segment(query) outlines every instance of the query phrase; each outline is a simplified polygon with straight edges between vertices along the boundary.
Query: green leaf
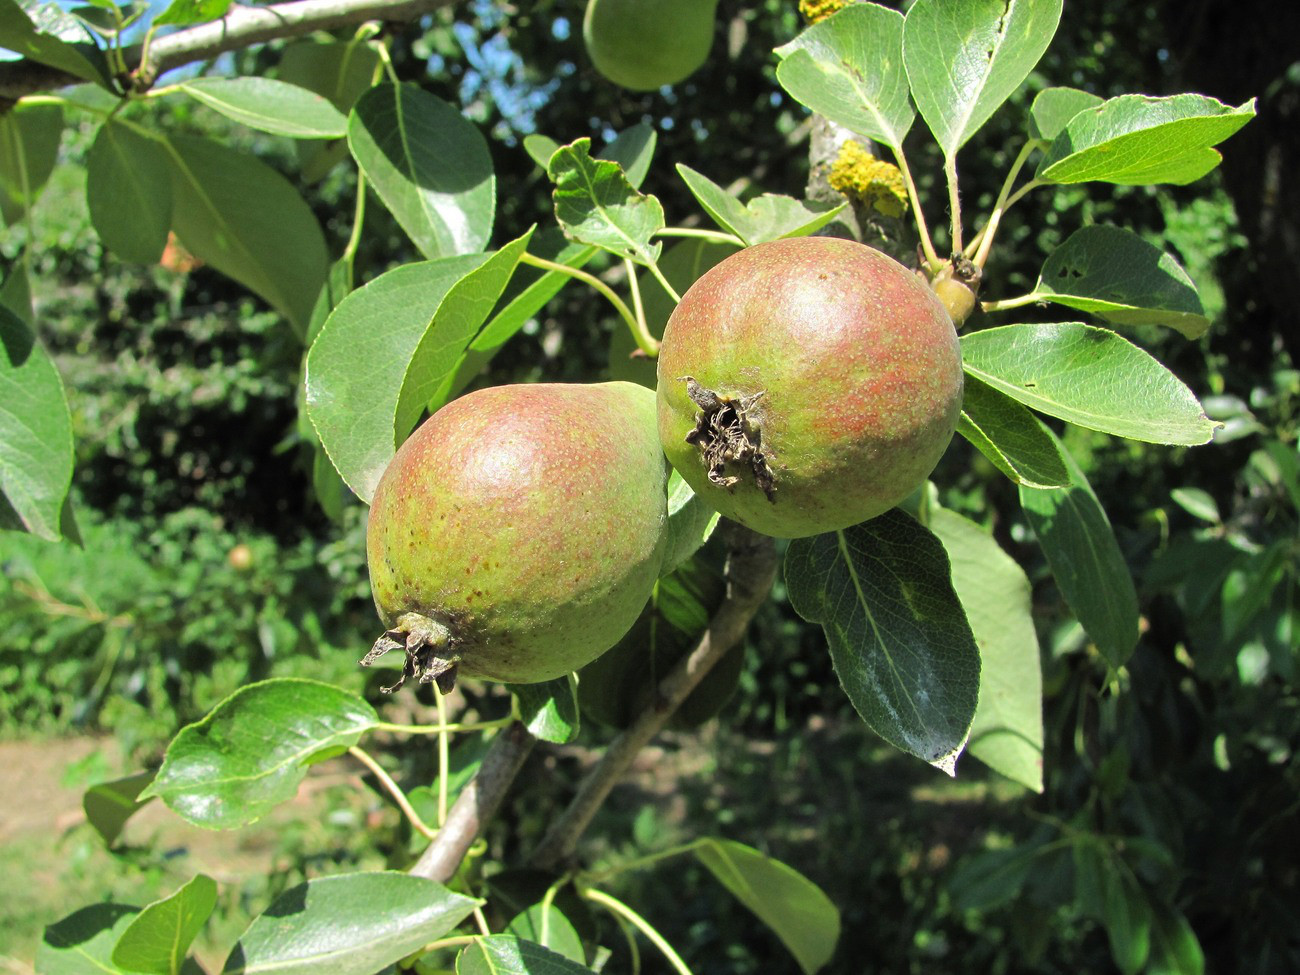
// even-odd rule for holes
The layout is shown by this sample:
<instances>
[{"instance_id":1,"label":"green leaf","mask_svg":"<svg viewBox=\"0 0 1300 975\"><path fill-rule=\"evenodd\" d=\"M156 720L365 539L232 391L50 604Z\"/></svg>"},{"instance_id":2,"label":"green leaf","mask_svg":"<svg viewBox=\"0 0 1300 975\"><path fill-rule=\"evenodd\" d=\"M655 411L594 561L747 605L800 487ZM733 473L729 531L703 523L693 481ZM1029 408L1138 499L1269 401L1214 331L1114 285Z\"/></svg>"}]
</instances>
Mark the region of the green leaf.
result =
<instances>
[{"instance_id":1,"label":"green leaf","mask_svg":"<svg viewBox=\"0 0 1300 975\"><path fill-rule=\"evenodd\" d=\"M124 261L152 264L159 262L167 241L172 212L172 191L168 157L158 142L143 136L120 122L110 119L101 125L87 158L87 201L92 222L102 243Z\"/></svg>"},{"instance_id":2,"label":"green leaf","mask_svg":"<svg viewBox=\"0 0 1300 975\"><path fill-rule=\"evenodd\" d=\"M1038 165L1037 179L1062 184L1099 181L1124 185L1185 184L1200 178L1220 164L1221 156L1213 147L1233 134L1255 116L1254 98L1235 109L1209 97L1193 94L1183 94L1159 98L1142 95L1122 95L1075 115L1053 142Z\"/></svg>"},{"instance_id":3,"label":"green leaf","mask_svg":"<svg viewBox=\"0 0 1300 975\"><path fill-rule=\"evenodd\" d=\"M1031 412L1013 399L969 374L965 379L962 409L957 430L1015 483L1042 488L1060 487L1069 482L1068 473L1054 443Z\"/></svg>"},{"instance_id":4,"label":"green leaf","mask_svg":"<svg viewBox=\"0 0 1300 975\"><path fill-rule=\"evenodd\" d=\"M680 162L676 168L681 177L703 208L722 229L740 238L746 246L777 239L810 235L832 221L848 204L836 206L825 202L797 200L787 196L766 193L743 204L720 186Z\"/></svg>"},{"instance_id":5,"label":"green leaf","mask_svg":"<svg viewBox=\"0 0 1300 975\"><path fill-rule=\"evenodd\" d=\"M1171 499L1187 512L1200 519L1215 524L1221 523L1221 515L1217 504L1212 495L1202 489L1185 487L1171 489L1170 494Z\"/></svg>"},{"instance_id":6,"label":"green leaf","mask_svg":"<svg viewBox=\"0 0 1300 975\"><path fill-rule=\"evenodd\" d=\"M898 149L916 116L908 96L908 84L903 61L903 16L897 12L871 3L853 4L800 33L793 41L774 50L778 57L777 80L790 96L814 112L869 139Z\"/></svg>"},{"instance_id":7,"label":"green leaf","mask_svg":"<svg viewBox=\"0 0 1300 975\"><path fill-rule=\"evenodd\" d=\"M641 122L622 131L600 151L599 158L611 161L620 165L630 185L635 188L639 188L648 174L650 166L657 143L657 133L649 123ZM542 165L544 169L548 168L550 160Z\"/></svg>"},{"instance_id":8,"label":"green leaf","mask_svg":"<svg viewBox=\"0 0 1300 975\"><path fill-rule=\"evenodd\" d=\"M172 135L173 228L185 249L263 298L290 321L299 335L303 335L327 272L328 258L323 234L315 215L294 187L275 170L251 156L222 147L210 139Z\"/></svg>"},{"instance_id":9,"label":"green leaf","mask_svg":"<svg viewBox=\"0 0 1300 975\"><path fill-rule=\"evenodd\" d=\"M563 744L573 740L579 732L579 713L574 676L571 674L538 684L512 684L506 685L518 700L520 718L526 725L529 732L538 739L558 744Z\"/></svg>"},{"instance_id":10,"label":"green leaf","mask_svg":"<svg viewBox=\"0 0 1300 975\"><path fill-rule=\"evenodd\" d=\"M590 972L591 970L546 947L508 934L501 934L478 938L460 952L456 961L456 975L573 975Z\"/></svg>"},{"instance_id":11,"label":"green leaf","mask_svg":"<svg viewBox=\"0 0 1300 975\"><path fill-rule=\"evenodd\" d=\"M1151 915L1145 897L1118 869L1111 868L1106 871L1104 879L1104 921L1113 957L1119 970L1126 975L1134 975L1143 970L1149 954L1150 944Z\"/></svg>"},{"instance_id":12,"label":"green leaf","mask_svg":"<svg viewBox=\"0 0 1300 975\"><path fill-rule=\"evenodd\" d=\"M154 771L142 771L129 776L93 785L84 793L82 803L88 822L101 836L108 848L114 845L128 819L150 800L138 800L141 791L156 777Z\"/></svg>"},{"instance_id":13,"label":"green leaf","mask_svg":"<svg viewBox=\"0 0 1300 975\"><path fill-rule=\"evenodd\" d=\"M35 971L43 975L108 975L121 971L110 961L116 943L138 912L138 908L112 903L99 903L80 909L46 928L35 960Z\"/></svg>"},{"instance_id":14,"label":"green leaf","mask_svg":"<svg viewBox=\"0 0 1300 975\"><path fill-rule=\"evenodd\" d=\"M523 145L526 152L543 171L547 170L550 159L560 147L560 143L550 137L539 134L531 134L524 137Z\"/></svg>"},{"instance_id":15,"label":"green leaf","mask_svg":"<svg viewBox=\"0 0 1300 975\"><path fill-rule=\"evenodd\" d=\"M233 0L173 0L170 4L154 21L155 25L184 26L217 20L225 15Z\"/></svg>"},{"instance_id":16,"label":"green leaf","mask_svg":"<svg viewBox=\"0 0 1300 975\"><path fill-rule=\"evenodd\" d=\"M951 911L956 914L972 911L988 913L1011 902L1022 893L1034 867L1036 848L1017 847L1008 849L985 850L960 860L944 885L951 900Z\"/></svg>"},{"instance_id":17,"label":"green leaf","mask_svg":"<svg viewBox=\"0 0 1300 975\"><path fill-rule=\"evenodd\" d=\"M894 510L848 530L791 541L785 560L785 577L792 607L805 619L823 624L837 675L860 716L887 741L953 775L957 758L965 743L978 700L980 666L979 652L951 580L947 556L939 539L904 513Z\"/></svg>"},{"instance_id":18,"label":"green leaf","mask_svg":"<svg viewBox=\"0 0 1300 975\"><path fill-rule=\"evenodd\" d=\"M654 264L660 255L661 245L650 240L665 225L662 207L656 198L639 193L630 184L620 164L590 156L590 139L583 138L558 149L548 164L548 175L555 184L553 196L556 217L568 236L580 242L597 246L647 266Z\"/></svg>"},{"instance_id":19,"label":"green leaf","mask_svg":"<svg viewBox=\"0 0 1300 975\"><path fill-rule=\"evenodd\" d=\"M1101 105L1104 100L1099 96L1069 87L1052 87L1040 91L1035 97L1030 110L1030 132L1034 138L1049 142L1056 138L1073 118L1081 112Z\"/></svg>"},{"instance_id":20,"label":"green leaf","mask_svg":"<svg viewBox=\"0 0 1300 975\"><path fill-rule=\"evenodd\" d=\"M700 839L692 846L696 857L732 894L770 928L795 957L802 971L810 975L828 963L834 953L840 932L840 919L838 909L819 887L793 868L743 844L719 838Z\"/></svg>"},{"instance_id":21,"label":"green leaf","mask_svg":"<svg viewBox=\"0 0 1300 975\"><path fill-rule=\"evenodd\" d=\"M918 0L908 10L902 33L903 58L916 106L947 157L952 157L1022 83L1049 45L1060 21L1063 0Z\"/></svg>"},{"instance_id":22,"label":"green leaf","mask_svg":"<svg viewBox=\"0 0 1300 975\"><path fill-rule=\"evenodd\" d=\"M232 78L198 78L183 82L178 87L184 93L231 119L258 130L303 139L341 138L347 134L349 120L322 95L302 87L282 81L257 77L236 77Z\"/></svg>"},{"instance_id":23,"label":"green leaf","mask_svg":"<svg viewBox=\"0 0 1300 975\"><path fill-rule=\"evenodd\" d=\"M171 975L180 971L195 937L200 932L216 905L217 885L211 878L199 873L171 896L148 905L136 916L122 933L112 954L112 962L121 968L150 975Z\"/></svg>"},{"instance_id":24,"label":"green leaf","mask_svg":"<svg viewBox=\"0 0 1300 975\"><path fill-rule=\"evenodd\" d=\"M667 575L691 558L710 538L720 519L720 515L701 500L674 469L670 474L668 485L668 539L660 575Z\"/></svg>"},{"instance_id":25,"label":"green leaf","mask_svg":"<svg viewBox=\"0 0 1300 975\"><path fill-rule=\"evenodd\" d=\"M38 197L52 171L56 161L63 128L62 107L42 105L28 106L20 104L0 115L0 214L9 225L17 223Z\"/></svg>"},{"instance_id":26,"label":"green leaf","mask_svg":"<svg viewBox=\"0 0 1300 975\"><path fill-rule=\"evenodd\" d=\"M512 919L506 927L504 933L545 947L580 965L585 964L586 958L581 939L568 919L552 904L544 908L542 904L535 904Z\"/></svg>"},{"instance_id":27,"label":"green leaf","mask_svg":"<svg viewBox=\"0 0 1300 975\"><path fill-rule=\"evenodd\" d=\"M453 930L481 902L455 893L431 880L395 872L365 872L314 879L287 890L248 927L225 963L223 975L236 975L274 972L278 975L372 975Z\"/></svg>"},{"instance_id":28,"label":"green leaf","mask_svg":"<svg viewBox=\"0 0 1300 975\"><path fill-rule=\"evenodd\" d=\"M61 378L50 357L34 338L25 324L6 307L0 307L0 489L26 531L52 541L61 538L61 515L70 485L74 462L72 424Z\"/></svg>"},{"instance_id":29,"label":"green leaf","mask_svg":"<svg viewBox=\"0 0 1300 975\"><path fill-rule=\"evenodd\" d=\"M67 20L56 4L17 3L12 0L0 0L0 47L40 63L59 69L84 80L108 86L108 71L102 54L92 43L69 43L69 37L89 40L87 32L79 27L75 33L67 31Z\"/></svg>"},{"instance_id":30,"label":"green leaf","mask_svg":"<svg viewBox=\"0 0 1300 975\"><path fill-rule=\"evenodd\" d=\"M1106 225L1094 225L1081 228L1048 256L1033 292L1033 297L1097 315L1108 322L1121 325L1167 325L1192 340L1203 334L1210 324L1194 283L1175 259L1128 230Z\"/></svg>"},{"instance_id":31,"label":"green leaf","mask_svg":"<svg viewBox=\"0 0 1300 975\"><path fill-rule=\"evenodd\" d=\"M953 585L960 599L981 654L979 701L970 730L967 752L1005 776L1037 792L1043 791L1043 738L1041 672L1038 641L1032 617L1031 587L1023 570L982 528L956 513L932 505L926 524L942 541L951 563Z\"/></svg>"},{"instance_id":32,"label":"green leaf","mask_svg":"<svg viewBox=\"0 0 1300 975\"><path fill-rule=\"evenodd\" d=\"M330 458L349 487L367 504L392 457L425 408L436 409L445 399L467 349L505 287L530 238L528 233L493 254L452 257L397 267L348 295L329 317L308 354L305 380L308 414Z\"/></svg>"},{"instance_id":33,"label":"green leaf","mask_svg":"<svg viewBox=\"0 0 1300 975\"><path fill-rule=\"evenodd\" d=\"M30 283L25 270L20 262L10 267L8 275L0 286L0 306L10 311L26 324L30 325L34 316L34 311Z\"/></svg>"},{"instance_id":34,"label":"green leaf","mask_svg":"<svg viewBox=\"0 0 1300 975\"><path fill-rule=\"evenodd\" d=\"M225 699L201 720L182 729L169 745L156 778L141 794L141 798L159 796L176 813L196 826L215 829L236 828L256 821L274 806L294 796L311 763L350 747L379 720L372 707L356 695L316 681L284 678L247 685Z\"/></svg>"},{"instance_id":35,"label":"green leaf","mask_svg":"<svg viewBox=\"0 0 1300 975\"><path fill-rule=\"evenodd\" d=\"M1069 486L1051 491L1020 486L1020 501L1027 518L1039 540L1061 593L1106 660L1114 667L1124 664L1138 640L1138 603L1131 576L1108 519L1082 471L1060 443L1056 441L1072 478Z\"/></svg>"},{"instance_id":36,"label":"green leaf","mask_svg":"<svg viewBox=\"0 0 1300 975\"><path fill-rule=\"evenodd\" d=\"M360 96L370 89L379 57L371 45L349 41L327 41L306 40L288 45L284 50L278 68L278 80L307 89L324 97L340 112L349 112Z\"/></svg>"},{"instance_id":37,"label":"green leaf","mask_svg":"<svg viewBox=\"0 0 1300 975\"><path fill-rule=\"evenodd\" d=\"M1152 356L1112 331L1076 323L1008 325L962 336L963 363L967 373L1035 410L1093 430L1151 443L1194 445L1209 442L1216 424L1207 417L1193 393Z\"/></svg>"},{"instance_id":38,"label":"green leaf","mask_svg":"<svg viewBox=\"0 0 1300 975\"><path fill-rule=\"evenodd\" d=\"M487 143L480 131L450 104L410 83L395 85L386 82L371 89L357 101L348 120L349 148L369 183L417 247L428 259L481 252L490 240L496 202L495 179Z\"/></svg>"},{"instance_id":39,"label":"green leaf","mask_svg":"<svg viewBox=\"0 0 1300 975\"><path fill-rule=\"evenodd\" d=\"M1152 904L1152 919L1149 958L1146 971L1147 975L1204 975L1205 967L1204 955L1195 932L1183 914L1175 908L1161 904Z\"/></svg>"}]
</instances>

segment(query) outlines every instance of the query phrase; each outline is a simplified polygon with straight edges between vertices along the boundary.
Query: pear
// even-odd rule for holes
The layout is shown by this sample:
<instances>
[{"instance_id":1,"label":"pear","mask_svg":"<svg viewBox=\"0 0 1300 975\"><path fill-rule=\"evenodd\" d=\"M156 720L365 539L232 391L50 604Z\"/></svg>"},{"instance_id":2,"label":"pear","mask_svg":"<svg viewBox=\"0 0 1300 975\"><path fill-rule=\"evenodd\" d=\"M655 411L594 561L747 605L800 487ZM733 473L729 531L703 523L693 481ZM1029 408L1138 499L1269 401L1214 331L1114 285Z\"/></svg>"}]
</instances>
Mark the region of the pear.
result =
<instances>
[{"instance_id":1,"label":"pear","mask_svg":"<svg viewBox=\"0 0 1300 975\"><path fill-rule=\"evenodd\" d=\"M584 43L595 67L608 80L633 91L650 91L682 81L704 64L712 44L717 0L589 0L583 23Z\"/></svg>"},{"instance_id":2,"label":"pear","mask_svg":"<svg viewBox=\"0 0 1300 975\"><path fill-rule=\"evenodd\" d=\"M634 383L520 384L477 390L436 411L398 450L375 491L367 529L367 553L374 601L387 630L363 662L368 664L390 649L405 648L407 658L402 679L436 680L445 693L458 675L515 683L538 683L575 671L618 642L638 618L659 574L667 541L667 466L656 432L654 392Z\"/></svg>"},{"instance_id":3,"label":"pear","mask_svg":"<svg viewBox=\"0 0 1300 975\"><path fill-rule=\"evenodd\" d=\"M921 277L877 250L849 240L817 237L785 239L756 245L721 261L691 286L667 322L658 361L658 415L661 440L670 462L702 499L724 515L768 536L795 538L841 529L871 519L899 503L926 480L950 442L960 413L964 379L958 337L945 307Z\"/></svg>"}]
</instances>

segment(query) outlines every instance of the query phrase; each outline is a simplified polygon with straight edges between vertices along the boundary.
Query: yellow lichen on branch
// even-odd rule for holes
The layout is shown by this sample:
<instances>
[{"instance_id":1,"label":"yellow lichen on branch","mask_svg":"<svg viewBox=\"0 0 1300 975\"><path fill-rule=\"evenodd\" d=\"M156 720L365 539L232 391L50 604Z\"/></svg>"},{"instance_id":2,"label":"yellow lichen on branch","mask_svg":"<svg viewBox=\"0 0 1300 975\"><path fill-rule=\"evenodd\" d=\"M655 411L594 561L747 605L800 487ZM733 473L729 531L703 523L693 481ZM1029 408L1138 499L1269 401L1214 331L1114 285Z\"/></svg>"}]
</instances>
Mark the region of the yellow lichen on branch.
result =
<instances>
[{"instance_id":1,"label":"yellow lichen on branch","mask_svg":"<svg viewBox=\"0 0 1300 975\"><path fill-rule=\"evenodd\" d=\"M809 24L814 24L826 18L860 0L800 0L799 7L800 12L805 18Z\"/></svg>"},{"instance_id":2,"label":"yellow lichen on branch","mask_svg":"<svg viewBox=\"0 0 1300 975\"><path fill-rule=\"evenodd\" d=\"M854 201L871 208L886 216L898 218L904 214L908 205L908 197L903 176L898 167L876 158L856 142L847 142L842 147L838 157L832 166L829 178L830 186Z\"/></svg>"}]
</instances>

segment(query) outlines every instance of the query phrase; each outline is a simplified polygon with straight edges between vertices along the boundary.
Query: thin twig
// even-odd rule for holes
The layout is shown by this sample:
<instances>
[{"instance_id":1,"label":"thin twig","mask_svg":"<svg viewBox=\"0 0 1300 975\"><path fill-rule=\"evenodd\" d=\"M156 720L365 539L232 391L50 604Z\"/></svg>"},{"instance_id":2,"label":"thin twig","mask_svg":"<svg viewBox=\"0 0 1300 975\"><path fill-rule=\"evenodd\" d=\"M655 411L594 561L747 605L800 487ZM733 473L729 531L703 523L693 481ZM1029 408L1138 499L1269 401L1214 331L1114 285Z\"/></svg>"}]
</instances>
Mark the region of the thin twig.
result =
<instances>
[{"instance_id":1,"label":"thin twig","mask_svg":"<svg viewBox=\"0 0 1300 975\"><path fill-rule=\"evenodd\" d=\"M427 825L412 806L404 792L372 756L359 747L348 747L348 753L358 760L375 776L416 830L425 836L431 839L436 835L436 831Z\"/></svg>"}]
</instances>

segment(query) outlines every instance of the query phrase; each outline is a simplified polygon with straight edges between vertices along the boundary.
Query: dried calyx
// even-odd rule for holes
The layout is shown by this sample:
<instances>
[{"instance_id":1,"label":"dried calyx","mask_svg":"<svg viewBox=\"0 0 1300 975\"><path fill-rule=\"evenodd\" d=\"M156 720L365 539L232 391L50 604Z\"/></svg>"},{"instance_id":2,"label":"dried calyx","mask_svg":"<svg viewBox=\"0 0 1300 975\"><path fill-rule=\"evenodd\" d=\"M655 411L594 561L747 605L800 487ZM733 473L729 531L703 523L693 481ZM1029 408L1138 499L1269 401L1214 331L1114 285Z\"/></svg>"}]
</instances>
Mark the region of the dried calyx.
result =
<instances>
[{"instance_id":1,"label":"dried calyx","mask_svg":"<svg viewBox=\"0 0 1300 975\"><path fill-rule=\"evenodd\" d=\"M450 630L442 624L418 613L408 612L398 617L394 626L383 633L359 663L363 666L370 666L391 650L404 649L405 657L401 676L394 684L380 688L383 693L393 693L409 679L415 679L421 684L436 682L440 693L447 694L454 688L460 655L454 649L455 641Z\"/></svg>"},{"instance_id":2,"label":"dried calyx","mask_svg":"<svg viewBox=\"0 0 1300 975\"><path fill-rule=\"evenodd\" d=\"M769 501L774 500L775 486L773 473L762 450L760 425L752 414L753 407L763 395L763 391L737 398L724 395L703 386L693 376L680 377L687 385L687 395L701 410L696 425L684 438L699 449L707 468L709 482L730 490L742 480L740 475L727 473L729 466L733 471L738 467L752 475L755 485L763 491Z\"/></svg>"}]
</instances>

